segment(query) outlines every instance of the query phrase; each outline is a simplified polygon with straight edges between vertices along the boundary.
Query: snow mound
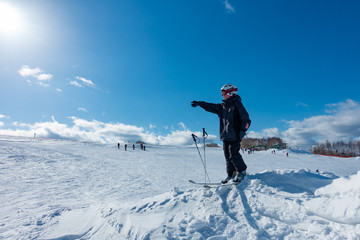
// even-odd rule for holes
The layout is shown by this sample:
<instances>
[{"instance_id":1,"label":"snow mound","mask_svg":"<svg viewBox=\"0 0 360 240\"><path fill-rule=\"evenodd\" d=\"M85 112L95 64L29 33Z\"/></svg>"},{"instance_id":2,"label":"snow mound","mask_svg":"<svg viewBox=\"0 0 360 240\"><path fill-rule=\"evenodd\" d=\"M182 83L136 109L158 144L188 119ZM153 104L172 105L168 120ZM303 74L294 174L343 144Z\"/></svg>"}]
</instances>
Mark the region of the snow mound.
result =
<instances>
[{"instance_id":1,"label":"snow mound","mask_svg":"<svg viewBox=\"0 0 360 240\"><path fill-rule=\"evenodd\" d=\"M306 205L309 211L324 218L334 221L346 224L360 224L360 170L358 173L345 178L341 178L334 180L332 184L326 186L315 191L315 196L318 198L311 199Z\"/></svg>"},{"instance_id":2,"label":"snow mound","mask_svg":"<svg viewBox=\"0 0 360 240\"><path fill-rule=\"evenodd\" d=\"M317 200L327 201L325 210L332 209L341 214L343 206L338 206L336 198L333 203L329 196L347 196L344 198L359 196L359 184L340 189L339 186L346 185L359 180L360 174L346 178L334 179L304 170L276 170L248 175L242 183L236 186L223 186L212 189L193 188L182 192L177 186L173 191L133 202L127 202L119 206L99 207L97 215L93 209L84 213L85 216L90 216L91 222L89 219L82 224L73 224L74 230L68 227L78 219L82 219L78 212L74 213L68 212L63 213L62 220L50 230L52 238L43 235L42 239L75 239L71 237L80 236L87 239L205 239L212 240L235 239L322 239L345 238L354 239L360 236L360 228L355 223L348 220L341 221L350 225L341 227L346 231L335 231L339 226L339 221L332 217L326 217L313 213L322 203ZM359 207L356 211L355 204L349 210L354 211L350 219L355 219L360 213ZM314 211L309 211L309 206L313 207ZM357 193L350 193L356 188Z\"/></svg>"},{"instance_id":3,"label":"snow mound","mask_svg":"<svg viewBox=\"0 0 360 240\"><path fill-rule=\"evenodd\" d=\"M92 207L91 208L85 209L68 210L66 211L57 213L55 216L59 216L58 217L55 222L55 224L44 231L40 239L47 240L71 240L80 239L89 233L95 223L93 220L98 218L96 216L98 210Z\"/></svg>"},{"instance_id":4,"label":"snow mound","mask_svg":"<svg viewBox=\"0 0 360 240\"><path fill-rule=\"evenodd\" d=\"M255 179L261 180L265 184L272 187L278 189L276 190L292 193L300 193L305 192L311 194L313 194L315 190L328 184L331 183L332 179L331 177L327 176L327 174L318 174L314 173L309 170L276 170L272 171L268 170L249 177Z\"/></svg>"}]
</instances>

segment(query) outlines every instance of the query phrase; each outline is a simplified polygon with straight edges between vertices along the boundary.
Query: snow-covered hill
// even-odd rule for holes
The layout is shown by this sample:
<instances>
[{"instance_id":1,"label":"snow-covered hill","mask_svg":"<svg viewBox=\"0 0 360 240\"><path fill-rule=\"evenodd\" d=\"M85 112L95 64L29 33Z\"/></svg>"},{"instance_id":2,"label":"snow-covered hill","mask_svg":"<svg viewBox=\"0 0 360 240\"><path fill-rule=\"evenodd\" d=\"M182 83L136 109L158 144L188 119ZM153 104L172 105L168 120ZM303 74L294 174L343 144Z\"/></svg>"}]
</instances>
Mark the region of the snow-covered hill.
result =
<instances>
[{"instance_id":1,"label":"snow-covered hill","mask_svg":"<svg viewBox=\"0 0 360 240\"><path fill-rule=\"evenodd\" d=\"M283 150L272 155L270 151L243 155L248 167L249 173L243 182L237 186L208 189L189 183L188 179L204 181L204 173L196 149L191 147L147 146L147 151L135 150L118 150L117 146L54 140L48 140L7 137L0 137L0 239L213 239L360 239L360 158L346 159L314 155L290 150L288 158ZM225 164L221 148L207 148L207 159L208 171L212 181L220 181L225 175Z\"/></svg>"}]
</instances>

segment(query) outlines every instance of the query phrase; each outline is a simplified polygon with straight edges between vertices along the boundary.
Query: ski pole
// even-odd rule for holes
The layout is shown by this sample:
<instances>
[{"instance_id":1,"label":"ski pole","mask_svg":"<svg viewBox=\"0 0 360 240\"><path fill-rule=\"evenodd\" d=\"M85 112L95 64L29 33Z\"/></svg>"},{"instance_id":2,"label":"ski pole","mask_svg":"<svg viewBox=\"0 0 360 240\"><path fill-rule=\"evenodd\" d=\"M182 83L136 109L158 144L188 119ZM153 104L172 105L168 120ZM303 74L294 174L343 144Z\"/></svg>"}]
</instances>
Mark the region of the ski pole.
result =
<instances>
[{"instance_id":1,"label":"ski pole","mask_svg":"<svg viewBox=\"0 0 360 240\"><path fill-rule=\"evenodd\" d=\"M206 166L202 157L199 149L197 143L199 138L194 134L192 134L193 139L195 143L198 153L200 157L200 159L204 168L205 174L205 183L206 181L206 176L209 181L210 183L210 179L209 176L207 172Z\"/></svg>"},{"instance_id":2,"label":"ski pole","mask_svg":"<svg viewBox=\"0 0 360 240\"><path fill-rule=\"evenodd\" d=\"M206 139L208 135L205 130L205 128L203 128L203 139L204 155L204 160L205 176L205 183L206 181L206 156L205 151L206 147L205 140ZM210 182L210 179L209 180Z\"/></svg>"}]
</instances>

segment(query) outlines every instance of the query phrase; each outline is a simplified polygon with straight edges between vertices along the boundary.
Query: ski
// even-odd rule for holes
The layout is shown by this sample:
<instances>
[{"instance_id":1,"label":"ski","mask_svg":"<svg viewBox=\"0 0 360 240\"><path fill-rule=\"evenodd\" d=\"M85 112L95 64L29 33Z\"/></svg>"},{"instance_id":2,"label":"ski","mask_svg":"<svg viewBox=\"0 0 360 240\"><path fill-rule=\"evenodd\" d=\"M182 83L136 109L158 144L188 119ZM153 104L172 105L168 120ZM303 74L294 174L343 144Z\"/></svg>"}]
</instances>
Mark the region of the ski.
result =
<instances>
[{"instance_id":1,"label":"ski","mask_svg":"<svg viewBox=\"0 0 360 240\"><path fill-rule=\"evenodd\" d=\"M237 185L242 182L241 181L237 182L233 182L223 183L225 184L221 183L208 183L196 182L192 180L189 180L190 183L198 185L201 185L206 188L217 188L223 186L230 186Z\"/></svg>"},{"instance_id":2,"label":"ski","mask_svg":"<svg viewBox=\"0 0 360 240\"><path fill-rule=\"evenodd\" d=\"M204 185L202 186L207 185L222 185L222 183L208 183L200 182L196 182L192 180L189 180L190 183L198 185Z\"/></svg>"},{"instance_id":3,"label":"ski","mask_svg":"<svg viewBox=\"0 0 360 240\"><path fill-rule=\"evenodd\" d=\"M222 184L223 183L208 185L210 184L204 185L202 186L205 188L218 188L224 186L235 186L239 184L240 183L241 183L241 181L239 182L233 182Z\"/></svg>"}]
</instances>

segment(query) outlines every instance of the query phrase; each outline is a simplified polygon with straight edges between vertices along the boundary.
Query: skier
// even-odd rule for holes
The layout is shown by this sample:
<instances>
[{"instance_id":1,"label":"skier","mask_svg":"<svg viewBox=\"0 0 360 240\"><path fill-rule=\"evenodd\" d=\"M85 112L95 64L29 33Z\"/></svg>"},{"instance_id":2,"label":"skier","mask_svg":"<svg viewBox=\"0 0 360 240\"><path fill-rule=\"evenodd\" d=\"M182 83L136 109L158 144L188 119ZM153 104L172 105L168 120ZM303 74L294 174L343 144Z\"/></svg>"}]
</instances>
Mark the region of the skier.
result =
<instances>
[{"instance_id":1,"label":"skier","mask_svg":"<svg viewBox=\"0 0 360 240\"><path fill-rule=\"evenodd\" d=\"M235 85L229 84L225 84L221 89L222 98L224 98L223 103L215 104L202 101L192 101L191 104L194 107L200 106L202 108L207 111L218 115L220 122L220 140L223 141L223 148L226 161L226 165L227 177L220 182L224 184L230 182L240 182L246 174L247 167L240 153L240 143L246 132L250 126L251 122L249 115L242 103L240 96L236 94L238 90Z\"/></svg>"}]
</instances>

